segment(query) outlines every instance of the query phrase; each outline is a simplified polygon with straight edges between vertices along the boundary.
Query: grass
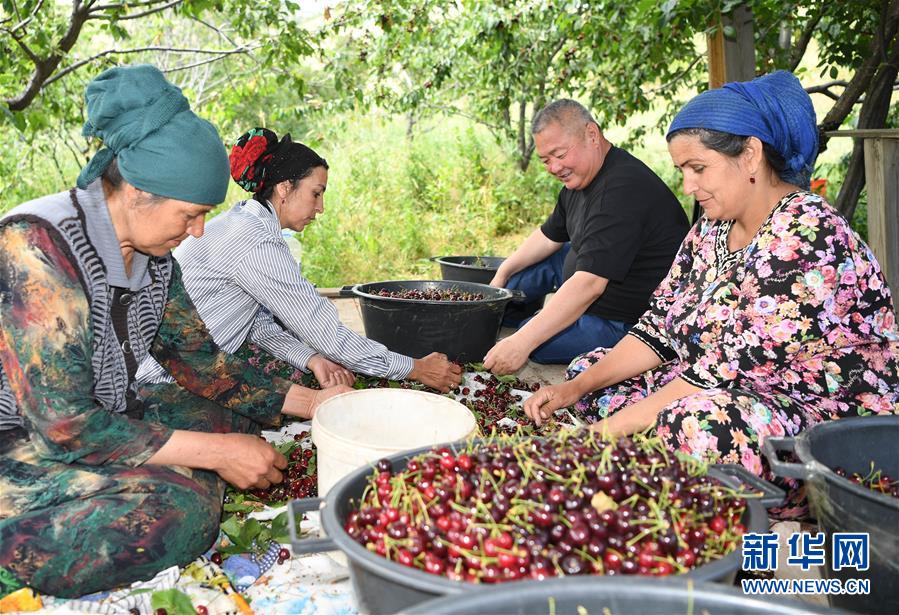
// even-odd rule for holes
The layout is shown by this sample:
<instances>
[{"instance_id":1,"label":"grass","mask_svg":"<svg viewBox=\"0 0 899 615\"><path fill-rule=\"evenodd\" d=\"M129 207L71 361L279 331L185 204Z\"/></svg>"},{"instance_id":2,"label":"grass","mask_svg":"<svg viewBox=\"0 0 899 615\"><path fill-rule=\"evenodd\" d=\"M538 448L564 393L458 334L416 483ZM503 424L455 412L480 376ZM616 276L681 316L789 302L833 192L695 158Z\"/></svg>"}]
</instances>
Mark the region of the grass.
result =
<instances>
[{"instance_id":1,"label":"grass","mask_svg":"<svg viewBox=\"0 0 899 615\"><path fill-rule=\"evenodd\" d=\"M386 279L439 277L438 267L427 259L432 256L460 254L506 255L551 211L559 185L535 164L522 175L491 137L462 123L443 121L407 140L404 126L373 113L355 124L364 139L342 138L320 149L331 165L324 215L302 233L304 248L304 274L321 287Z\"/></svg>"}]
</instances>

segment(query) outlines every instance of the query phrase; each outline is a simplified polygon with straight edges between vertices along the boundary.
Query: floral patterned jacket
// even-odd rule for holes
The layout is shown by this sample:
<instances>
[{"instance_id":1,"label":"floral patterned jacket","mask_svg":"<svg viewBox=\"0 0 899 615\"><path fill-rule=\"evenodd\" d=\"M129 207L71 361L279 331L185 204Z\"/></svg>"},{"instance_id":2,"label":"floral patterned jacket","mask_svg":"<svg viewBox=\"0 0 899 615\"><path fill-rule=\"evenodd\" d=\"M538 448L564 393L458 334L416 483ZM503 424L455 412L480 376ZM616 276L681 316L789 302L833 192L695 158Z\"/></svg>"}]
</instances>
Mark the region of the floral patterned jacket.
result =
<instances>
[{"instance_id":1,"label":"floral patterned jacket","mask_svg":"<svg viewBox=\"0 0 899 615\"><path fill-rule=\"evenodd\" d=\"M701 220L686 237L667 277L655 291L649 309L630 332L652 348L663 361L675 360L681 363L680 378L702 388L739 388L791 398L811 422L854 414L899 413L899 337L891 295L876 259L842 216L816 194L799 192L788 195L778 204L749 245L736 253L728 252L727 235L732 222Z\"/></svg>"}]
</instances>

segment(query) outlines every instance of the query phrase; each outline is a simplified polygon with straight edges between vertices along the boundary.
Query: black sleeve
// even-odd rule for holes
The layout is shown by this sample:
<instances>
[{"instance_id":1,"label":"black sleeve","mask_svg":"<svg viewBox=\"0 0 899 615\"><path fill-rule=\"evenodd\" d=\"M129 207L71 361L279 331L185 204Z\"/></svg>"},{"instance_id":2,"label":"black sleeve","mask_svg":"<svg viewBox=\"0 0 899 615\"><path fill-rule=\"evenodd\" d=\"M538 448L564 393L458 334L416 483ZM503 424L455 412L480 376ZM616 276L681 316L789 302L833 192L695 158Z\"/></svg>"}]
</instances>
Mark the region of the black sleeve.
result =
<instances>
[{"instance_id":1,"label":"black sleeve","mask_svg":"<svg viewBox=\"0 0 899 615\"><path fill-rule=\"evenodd\" d=\"M563 197L564 189L558 196L556 205L553 211L541 227L541 230L546 237L552 241L563 243L571 240L566 227L566 214Z\"/></svg>"},{"instance_id":2,"label":"black sleeve","mask_svg":"<svg viewBox=\"0 0 899 615\"><path fill-rule=\"evenodd\" d=\"M582 243L577 253L576 270L589 272L613 281L622 281L630 270L635 257L644 241L643 234L648 225L647 214L649 208L637 182L621 176L617 176L608 180L600 196L600 202L592 203L585 224Z\"/></svg>"}]
</instances>

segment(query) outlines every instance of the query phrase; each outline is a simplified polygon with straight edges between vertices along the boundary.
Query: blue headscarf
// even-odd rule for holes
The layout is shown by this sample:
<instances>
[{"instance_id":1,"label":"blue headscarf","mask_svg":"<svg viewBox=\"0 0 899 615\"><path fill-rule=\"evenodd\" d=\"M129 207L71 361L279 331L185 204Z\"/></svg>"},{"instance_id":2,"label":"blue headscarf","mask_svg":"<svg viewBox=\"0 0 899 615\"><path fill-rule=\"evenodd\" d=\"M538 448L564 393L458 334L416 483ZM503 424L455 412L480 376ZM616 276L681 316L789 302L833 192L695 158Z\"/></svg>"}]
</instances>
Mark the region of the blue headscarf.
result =
<instances>
[{"instance_id":1,"label":"blue headscarf","mask_svg":"<svg viewBox=\"0 0 899 615\"><path fill-rule=\"evenodd\" d=\"M818 134L814 109L810 98L795 75L786 71L777 71L747 82L734 82L726 84L721 88L706 91L691 99L675 117L667 133L667 137L682 129L697 128L713 130L746 137L753 136L773 147L786 160L786 168L781 174L781 180L808 189L818 150Z\"/></svg>"}]
</instances>

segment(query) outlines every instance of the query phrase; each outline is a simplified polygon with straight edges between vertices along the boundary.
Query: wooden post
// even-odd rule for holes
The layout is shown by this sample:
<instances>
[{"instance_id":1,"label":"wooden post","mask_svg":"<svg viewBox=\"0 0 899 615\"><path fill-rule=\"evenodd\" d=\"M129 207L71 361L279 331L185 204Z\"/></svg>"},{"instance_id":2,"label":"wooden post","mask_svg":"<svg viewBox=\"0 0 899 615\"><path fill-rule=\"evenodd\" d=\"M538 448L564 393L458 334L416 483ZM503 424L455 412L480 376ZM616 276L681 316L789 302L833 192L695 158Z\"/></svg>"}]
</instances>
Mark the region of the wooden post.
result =
<instances>
[{"instance_id":1,"label":"wooden post","mask_svg":"<svg viewBox=\"0 0 899 615\"><path fill-rule=\"evenodd\" d=\"M755 77L755 56L752 11L744 4L740 4L728 15L723 17L719 14L717 18L717 27L715 33L707 36L707 46L709 69L709 88L719 88L726 82L750 80ZM724 26L728 26L734 30L734 38L724 38Z\"/></svg>"},{"instance_id":2,"label":"wooden post","mask_svg":"<svg viewBox=\"0 0 899 615\"><path fill-rule=\"evenodd\" d=\"M718 25L714 33L707 36L707 46L709 70L709 89L720 88L726 81L726 70L725 49L723 31L723 26L719 18Z\"/></svg>"},{"instance_id":3,"label":"wooden post","mask_svg":"<svg viewBox=\"0 0 899 615\"><path fill-rule=\"evenodd\" d=\"M863 139L864 149L867 202L868 243L878 260L893 294L894 308L899 310L899 129L860 129L828 132L829 137L850 137Z\"/></svg>"}]
</instances>

